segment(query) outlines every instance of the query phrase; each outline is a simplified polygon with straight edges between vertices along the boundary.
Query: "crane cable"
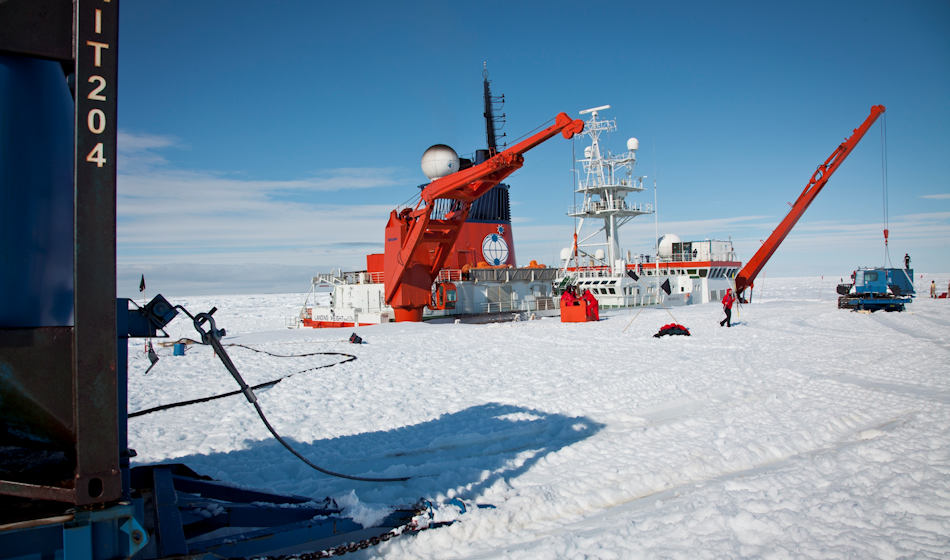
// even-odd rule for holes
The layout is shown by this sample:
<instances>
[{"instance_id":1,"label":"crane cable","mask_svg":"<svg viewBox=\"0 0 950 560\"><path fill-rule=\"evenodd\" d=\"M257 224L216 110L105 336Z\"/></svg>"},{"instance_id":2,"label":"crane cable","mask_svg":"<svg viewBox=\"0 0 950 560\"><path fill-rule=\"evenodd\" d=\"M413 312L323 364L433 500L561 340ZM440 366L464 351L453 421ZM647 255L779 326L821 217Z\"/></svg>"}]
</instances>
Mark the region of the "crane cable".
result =
<instances>
[{"instance_id":1,"label":"crane cable","mask_svg":"<svg viewBox=\"0 0 950 560\"><path fill-rule=\"evenodd\" d=\"M882 184L883 220L884 248L885 267L891 264L888 245L889 229L889 219L887 177L887 157L886 134L886 114L884 114L881 123L881 162Z\"/></svg>"}]
</instances>

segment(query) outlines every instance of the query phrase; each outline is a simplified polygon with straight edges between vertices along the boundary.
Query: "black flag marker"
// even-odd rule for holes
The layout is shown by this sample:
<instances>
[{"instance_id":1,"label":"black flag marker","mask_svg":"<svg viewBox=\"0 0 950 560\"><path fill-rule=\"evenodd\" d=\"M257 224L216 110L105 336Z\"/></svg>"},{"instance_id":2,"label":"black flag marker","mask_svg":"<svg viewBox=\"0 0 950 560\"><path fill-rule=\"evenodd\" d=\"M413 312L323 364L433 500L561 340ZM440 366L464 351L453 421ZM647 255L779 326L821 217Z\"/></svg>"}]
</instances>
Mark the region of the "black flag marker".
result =
<instances>
[{"instance_id":1,"label":"black flag marker","mask_svg":"<svg viewBox=\"0 0 950 560\"><path fill-rule=\"evenodd\" d=\"M145 280L144 278L144 274L142 274L139 286L139 290L140 292L144 292L146 288Z\"/></svg>"},{"instance_id":2,"label":"black flag marker","mask_svg":"<svg viewBox=\"0 0 950 560\"><path fill-rule=\"evenodd\" d=\"M669 279L666 279L660 286L667 295L671 295L671 287Z\"/></svg>"},{"instance_id":3,"label":"black flag marker","mask_svg":"<svg viewBox=\"0 0 950 560\"><path fill-rule=\"evenodd\" d=\"M628 270L627 269L626 274L635 281L638 281L639 277L634 270Z\"/></svg>"}]
</instances>

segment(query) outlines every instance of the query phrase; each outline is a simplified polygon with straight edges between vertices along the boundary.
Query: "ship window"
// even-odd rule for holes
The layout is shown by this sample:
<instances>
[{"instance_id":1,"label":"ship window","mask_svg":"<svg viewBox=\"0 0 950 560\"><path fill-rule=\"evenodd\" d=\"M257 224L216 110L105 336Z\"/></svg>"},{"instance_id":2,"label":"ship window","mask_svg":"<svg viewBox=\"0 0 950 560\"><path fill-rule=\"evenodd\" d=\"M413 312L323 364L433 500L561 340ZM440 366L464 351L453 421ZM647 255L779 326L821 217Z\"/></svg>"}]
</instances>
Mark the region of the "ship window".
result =
<instances>
[{"instance_id":1,"label":"ship window","mask_svg":"<svg viewBox=\"0 0 950 560\"><path fill-rule=\"evenodd\" d=\"M706 277L709 271L708 269L699 269L699 277L704 278Z\"/></svg>"},{"instance_id":2,"label":"ship window","mask_svg":"<svg viewBox=\"0 0 950 560\"><path fill-rule=\"evenodd\" d=\"M612 286L611 288L608 288L609 294L616 294L615 290Z\"/></svg>"},{"instance_id":3,"label":"ship window","mask_svg":"<svg viewBox=\"0 0 950 560\"><path fill-rule=\"evenodd\" d=\"M695 275L696 273L696 269L687 269L687 273L691 275Z\"/></svg>"},{"instance_id":4,"label":"ship window","mask_svg":"<svg viewBox=\"0 0 950 560\"><path fill-rule=\"evenodd\" d=\"M683 292L685 291L685 288L681 286L680 291Z\"/></svg>"},{"instance_id":5,"label":"ship window","mask_svg":"<svg viewBox=\"0 0 950 560\"><path fill-rule=\"evenodd\" d=\"M865 282L876 282L878 279L878 272L876 271L866 271L865 274Z\"/></svg>"}]
</instances>

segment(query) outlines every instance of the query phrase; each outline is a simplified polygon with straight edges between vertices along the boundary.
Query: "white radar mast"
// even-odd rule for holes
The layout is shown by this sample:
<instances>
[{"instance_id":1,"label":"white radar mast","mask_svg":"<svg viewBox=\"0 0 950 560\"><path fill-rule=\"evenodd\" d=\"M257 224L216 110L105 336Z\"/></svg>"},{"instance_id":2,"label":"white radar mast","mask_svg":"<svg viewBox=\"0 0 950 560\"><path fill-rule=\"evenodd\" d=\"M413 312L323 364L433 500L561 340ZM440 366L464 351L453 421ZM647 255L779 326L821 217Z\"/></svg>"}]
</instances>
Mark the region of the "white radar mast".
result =
<instances>
[{"instance_id":1,"label":"white radar mast","mask_svg":"<svg viewBox=\"0 0 950 560\"><path fill-rule=\"evenodd\" d=\"M583 204L572 208L568 215L579 219L575 232L577 257L585 256L597 262L597 266L605 266L613 274L624 274L626 263L621 254L618 233L619 228L636 216L652 213L654 209L648 204L644 206L639 203L628 202L626 198L629 193L643 191L643 176L637 177L633 176L639 140L632 138L627 140L625 152L615 155L601 149L600 138L603 133L616 130L615 119L599 120L599 113L610 108L610 104L579 111L580 115L590 115L582 133L590 138L591 146L585 147L583 159L577 160L584 166L577 178L577 187L575 192L583 196ZM582 238L583 223L589 219L602 220L603 226ZM603 231L605 239L600 236Z\"/></svg>"}]
</instances>

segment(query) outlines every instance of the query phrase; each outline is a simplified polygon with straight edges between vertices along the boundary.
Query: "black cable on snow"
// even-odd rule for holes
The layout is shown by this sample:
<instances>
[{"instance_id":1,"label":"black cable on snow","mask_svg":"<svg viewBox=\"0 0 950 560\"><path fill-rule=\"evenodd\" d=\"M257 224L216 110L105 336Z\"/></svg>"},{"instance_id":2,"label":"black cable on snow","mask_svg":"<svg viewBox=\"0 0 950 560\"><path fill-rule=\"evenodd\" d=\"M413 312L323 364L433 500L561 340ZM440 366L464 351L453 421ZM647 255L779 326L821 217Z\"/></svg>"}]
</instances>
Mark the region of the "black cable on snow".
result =
<instances>
[{"instance_id":1,"label":"black cable on snow","mask_svg":"<svg viewBox=\"0 0 950 560\"><path fill-rule=\"evenodd\" d=\"M351 354L335 352L316 352L304 354L288 355L281 355L239 344L228 344L224 346L235 346L276 357L306 357L318 355L324 355L341 356L346 358L334 363L318 366L291 373L284 376L249 387L253 390L269 388L294 375L336 366L356 360L356 356ZM165 410L198 404L224 398L242 394L241 389L211 396L176 402L128 413L128 418L133 418ZM186 339L197 344L201 342Z\"/></svg>"},{"instance_id":2,"label":"black cable on snow","mask_svg":"<svg viewBox=\"0 0 950 560\"><path fill-rule=\"evenodd\" d=\"M210 345L225 367L240 387L240 391L235 391L226 395L221 395L198 401L203 402L236 394L244 394L245 398L253 405L259 417L273 437L291 453L314 470L330 476L352 480L370 482L400 482L407 481L411 477L362 477L335 472L321 467L312 462L297 451L279 435L267 419L257 400L254 389L262 386L249 387L231 360L220 339L226 332L222 329L217 329L212 315L216 308L206 313L200 313L195 316L179 305L175 309L179 309L192 319L196 329L202 336L201 344ZM314 354L332 354L348 356L349 359L333 364L311 368L305 371L329 367L357 359L354 355L339 353L323 353L319 352ZM234 345L269 354L274 354L242 345ZM273 381L261 385L272 385L289 376ZM132 414L139 415L148 413L148 411L142 411ZM209 326L206 332L203 327L206 322Z\"/></svg>"}]
</instances>

